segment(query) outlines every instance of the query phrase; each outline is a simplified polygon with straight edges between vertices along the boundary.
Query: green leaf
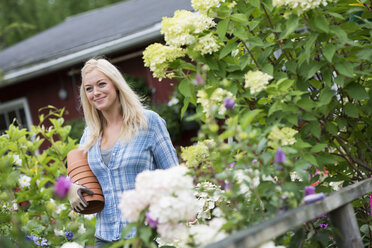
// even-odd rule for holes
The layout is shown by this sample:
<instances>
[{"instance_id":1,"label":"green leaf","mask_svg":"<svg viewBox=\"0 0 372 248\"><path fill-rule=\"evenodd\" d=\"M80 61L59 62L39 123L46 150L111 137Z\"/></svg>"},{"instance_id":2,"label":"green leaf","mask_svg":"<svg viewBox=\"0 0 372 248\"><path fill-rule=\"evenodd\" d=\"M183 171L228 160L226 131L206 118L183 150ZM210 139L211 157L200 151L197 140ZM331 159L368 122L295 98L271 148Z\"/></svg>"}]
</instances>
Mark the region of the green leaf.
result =
<instances>
[{"instance_id":1,"label":"green leaf","mask_svg":"<svg viewBox=\"0 0 372 248\"><path fill-rule=\"evenodd\" d=\"M311 22L310 28L314 29L321 32L328 33L329 31L329 24L325 16L323 15L317 15L319 16L314 16L312 17L310 22Z\"/></svg>"},{"instance_id":2,"label":"green leaf","mask_svg":"<svg viewBox=\"0 0 372 248\"><path fill-rule=\"evenodd\" d=\"M312 155L308 153L307 153L303 155L303 159L310 163L314 165L318 165L318 163L315 157Z\"/></svg>"},{"instance_id":3,"label":"green leaf","mask_svg":"<svg viewBox=\"0 0 372 248\"><path fill-rule=\"evenodd\" d=\"M279 89L282 91L286 91L293 85L294 81L295 80L293 80L287 78L279 80L277 84ZM272 75L274 74L269 74Z\"/></svg>"},{"instance_id":4,"label":"green leaf","mask_svg":"<svg viewBox=\"0 0 372 248\"><path fill-rule=\"evenodd\" d=\"M345 89L345 90L349 95L352 98L356 100L362 100L369 99L369 96L365 88L359 84L355 83L351 83L350 85L349 83Z\"/></svg>"},{"instance_id":5,"label":"green leaf","mask_svg":"<svg viewBox=\"0 0 372 248\"><path fill-rule=\"evenodd\" d=\"M270 75L273 75L274 68L272 64L268 63L267 64L266 63L262 69L262 72L264 72Z\"/></svg>"},{"instance_id":6,"label":"green leaf","mask_svg":"<svg viewBox=\"0 0 372 248\"><path fill-rule=\"evenodd\" d=\"M315 153L317 153L323 150L327 145L328 144L317 144L311 148L310 152Z\"/></svg>"},{"instance_id":7,"label":"green leaf","mask_svg":"<svg viewBox=\"0 0 372 248\"><path fill-rule=\"evenodd\" d=\"M368 61L372 62L372 50L370 46L369 48L365 48L361 50L357 53L357 57L360 59L368 60Z\"/></svg>"},{"instance_id":8,"label":"green leaf","mask_svg":"<svg viewBox=\"0 0 372 248\"><path fill-rule=\"evenodd\" d=\"M325 58L326 58L328 62L332 62L333 57L337 49L337 47L336 46L332 44L330 44L326 45L323 49L323 54Z\"/></svg>"},{"instance_id":9,"label":"green leaf","mask_svg":"<svg viewBox=\"0 0 372 248\"><path fill-rule=\"evenodd\" d=\"M260 8L260 0L250 0L249 3L253 6L257 8Z\"/></svg>"},{"instance_id":10,"label":"green leaf","mask_svg":"<svg viewBox=\"0 0 372 248\"><path fill-rule=\"evenodd\" d=\"M223 20L219 22L218 21L217 28L217 33L220 39L224 38L227 31L228 26L229 22L229 19L225 19Z\"/></svg>"},{"instance_id":11,"label":"green leaf","mask_svg":"<svg viewBox=\"0 0 372 248\"><path fill-rule=\"evenodd\" d=\"M238 13L234 14L230 16L231 20L239 23L244 23L248 22L248 20L247 16L241 13Z\"/></svg>"},{"instance_id":12,"label":"green leaf","mask_svg":"<svg viewBox=\"0 0 372 248\"><path fill-rule=\"evenodd\" d=\"M318 121L312 121L308 124L310 125L310 130L313 135L317 138L320 138L321 131L321 127Z\"/></svg>"},{"instance_id":13,"label":"green leaf","mask_svg":"<svg viewBox=\"0 0 372 248\"><path fill-rule=\"evenodd\" d=\"M237 44L236 46L235 40L230 40L221 50L219 55L219 59L221 59L225 57L227 55L235 48L236 48Z\"/></svg>"},{"instance_id":14,"label":"green leaf","mask_svg":"<svg viewBox=\"0 0 372 248\"><path fill-rule=\"evenodd\" d=\"M181 110L181 119L182 119L187 109L190 102L190 98L186 97L184 99L184 104Z\"/></svg>"},{"instance_id":15,"label":"green leaf","mask_svg":"<svg viewBox=\"0 0 372 248\"><path fill-rule=\"evenodd\" d=\"M190 79L189 81L186 77L186 79L182 80L178 86L178 88L181 94L186 97L192 97L192 90L190 86L191 84Z\"/></svg>"},{"instance_id":16,"label":"green leaf","mask_svg":"<svg viewBox=\"0 0 372 248\"><path fill-rule=\"evenodd\" d=\"M353 68L352 64L346 61L341 61L335 64L335 68L337 69L338 73L339 73L348 77L353 77Z\"/></svg>"},{"instance_id":17,"label":"green leaf","mask_svg":"<svg viewBox=\"0 0 372 248\"><path fill-rule=\"evenodd\" d=\"M292 33L298 28L299 24L299 17L296 15L292 14L288 19L286 22L286 26L284 30L280 35L279 39L283 39L287 37L288 35Z\"/></svg>"},{"instance_id":18,"label":"green leaf","mask_svg":"<svg viewBox=\"0 0 372 248\"><path fill-rule=\"evenodd\" d=\"M139 235L141 239L147 243L149 242L152 232L150 227L146 226L141 226L143 227L140 227L138 231L139 231Z\"/></svg>"},{"instance_id":19,"label":"green leaf","mask_svg":"<svg viewBox=\"0 0 372 248\"><path fill-rule=\"evenodd\" d=\"M358 108L356 107L357 106L349 102L345 104L344 109L346 115L353 118L358 118L359 114L358 113Z\"/></svg>"},{"instance_id":20,"label":"green leaf","mask_svg":"<svg viewBox=\"0 0 372 248\"><path fill-rule=\"evenodd\" d=\"M248 30L242 25L243 26L239 26L236 31L235 30L233 34L240 39L244 41L248 39L249 38L248 34Z\"/></svg>"},{"instance_id":21,"label":"green leaf","mask_svg":"<svg viewBox=\"0 0 372 248\"><path fill-rule=\"evenodd\" d=\"M254 109L256 110L248 111L247 111L241 119L241 124L242 130L245 130L247 127L253 120L262 110L260 109Z\"/></svg>"},{"instance_id":22,"label":"green leaf","mask_svg":"<svg viewBox=\"0 0 372 248\"><path fill-rule=\"evenodd\" d=\"M322 90L320 95L319 98L319 104L320 106L329 104L331 101L335 93L335 92L328 88L326 88Z\"/></svg>"},{"instance_id":23,"label":"green leaf","mask_svg":"<svg viewBox=\"0 0 372 248\"><path fill-rule=\"evenodd\" d=\"M327 122L325 128L326 126L326 129L329 133L333 135L337 135L338 131L337 126L330 122Z\"/></svg>"}]
</instances>

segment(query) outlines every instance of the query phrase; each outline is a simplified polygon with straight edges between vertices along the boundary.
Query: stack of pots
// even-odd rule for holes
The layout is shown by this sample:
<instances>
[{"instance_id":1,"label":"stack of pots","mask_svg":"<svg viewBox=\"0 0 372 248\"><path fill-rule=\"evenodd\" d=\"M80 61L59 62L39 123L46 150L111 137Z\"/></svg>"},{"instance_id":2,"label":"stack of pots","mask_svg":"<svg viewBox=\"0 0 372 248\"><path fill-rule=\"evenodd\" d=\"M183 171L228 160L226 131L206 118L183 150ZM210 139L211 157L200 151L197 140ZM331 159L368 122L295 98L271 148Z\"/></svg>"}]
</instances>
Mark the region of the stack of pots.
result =
<instances>
[{"instance_id":1,"label":"stack of pots","mask_svg":"<svg viewBox=\"0 0 372 248\"><path fill-rule=\"evenodd\" d=\"M89 166L86 153L79 149L73 149L68 153L67 158L67 172L72 182L77 183L90 189L95 194L91 195L84 193L83 194L84 199L88 202L88 206L83 210L78 213L85 214L91 214L99 212L104 208L104 198L103 194L102 189L97 179L91 170Z\"/></svg>"}]
</instances>

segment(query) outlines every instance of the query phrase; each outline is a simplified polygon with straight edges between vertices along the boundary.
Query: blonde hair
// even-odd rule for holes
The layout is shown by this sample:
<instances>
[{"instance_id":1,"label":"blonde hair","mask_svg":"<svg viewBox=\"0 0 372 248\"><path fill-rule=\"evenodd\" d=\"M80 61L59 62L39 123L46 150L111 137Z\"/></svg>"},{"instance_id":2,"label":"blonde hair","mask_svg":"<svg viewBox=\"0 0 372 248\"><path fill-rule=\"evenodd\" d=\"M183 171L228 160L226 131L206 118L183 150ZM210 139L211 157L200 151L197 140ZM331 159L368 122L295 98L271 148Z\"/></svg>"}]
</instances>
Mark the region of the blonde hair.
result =
<instances>
[{"instance_id":1,"label":"blonde hair","mask_svg":"<svg viewBox=\"0 0 372 248\"><path fill-rule=\"evenodd\" d=\"M117 68L105 59L100 58L98 59L93 58L87 61L81 71L82 83L80 89L80 97L85 119L86 125L88 129L88 133L84 142L81 147L84 151L88 151L97 141L106 123L106 121L101 112L97 110L94 106L90 104L85 92L84 81L86 74L94 70L98 70L107 76L113 83L117 89L122 111L123 119L120 136L120 140L122 143L130 141L133 137L137 135L140 129L147 129L147 121L144 112L145 107L142 105L140 97L133 91L127 83L122 75Z\"/></svg>"}]
</instances>

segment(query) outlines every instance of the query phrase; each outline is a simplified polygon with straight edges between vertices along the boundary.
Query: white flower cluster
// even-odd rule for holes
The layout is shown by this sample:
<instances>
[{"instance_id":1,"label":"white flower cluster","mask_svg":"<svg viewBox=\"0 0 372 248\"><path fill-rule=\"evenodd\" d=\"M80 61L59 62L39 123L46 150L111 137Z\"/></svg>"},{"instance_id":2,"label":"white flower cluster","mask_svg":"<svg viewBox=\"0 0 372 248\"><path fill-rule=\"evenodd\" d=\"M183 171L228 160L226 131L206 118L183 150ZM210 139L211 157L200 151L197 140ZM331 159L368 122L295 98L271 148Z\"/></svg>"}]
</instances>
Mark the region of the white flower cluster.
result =
<instances>
[{"instance_id":1,"label":"white flower cluster","mask_svg":"<svg viewBox=\"0 0 372 248\"><path fill-rule=\"evenodd\" d=\"M266 85L270 82L267 82L273 78L273 77L267 74L260 71L249 71L249 72L245 74L245 88L250 88L250 90L251 94L255 94L260 92L265 89L266 89Z\"/></svg>"},{"instance_id":2,"label":"white flower cluster","mask_svg":"<svg viewBox=\"0 0 372 248\"><path fill-rule=\"evenodd\" d=\"M242 170L234 170L234 179L236 180L240 187L239 193L241 194L245 194L246 196L250 196L251 194L251 188L256 188L260 183L260 179L259 177L260 173L258 170L254 170L250 168Z\"/></svg>"},{"instance_id":3,"label":"white flower cluster","mask_svg":"<svg viewBox=\"0 0 372 248\"><path fill-rule=\"evenodd\" d=\"M228 91L221 88L217 88L216 91L215 89L211 95L212 96L208 96L207 92L203 90L199 90L197 93L197 102L201 104L203 109L203 111L206 115L207 118L212 117L216 112L220 115L224 115L226 111L226 108L224 104L224 99L228 97L234 99L234 97L232 93Z\"/></svg>"},{"instance_id":4,"label":"white flower cluster","mask_svg":"<svg viewBox=\"0 0 372 248\"><path fill-rule=\"evenodd\" d=\"M197 190L196 196L198 199L200 206L197 217L203 219L211 219L212 217L212 212L216 208L216 204L220 199L221 201L221 196L223 191L217 186L213 184L210 182L201 182L203 183L199 183L196 187L196 192Z\"/></svg>"},{"instance_id":5,"label":"white flower cluster","mask_svg":"<svg viewBox=\"0 0 372 248\"><path fill-rule=\"evenodd\" d=\"M210 154L209 151L209 147L213 147L216 143L212 140L205 140L201 141L198 141L197 144L187 147L181 147L181 158L184 160L187 167L196 167L200 165L202 163L206 162Z\"/></svg>"},{"instance_id":6,"label":"white flower cluster","mask_svg":"<svg viewBox=\"0 0 372 248\"><path fill-rule=\"evenodd\" d=\"M294 135L298 133L298 131L288 127L284 127L281 129L278 128L278 126L275 126L270 133L268 137L269 141L268 140L268 145L274 148L277 148L281 146L285 146L294 144L296 142L296 138L295 140Z\"/></svg>"},{"instance_id":7,"label":"white flower cluster","mask_svg":"<svg viewBox=\"0 0 372 248\"><path fill-rule=\"evenodd\" d=\"M327 2L331 2L333 0L273 0L273 6L277 7L286 6L296 11L297 11L298 14L300 14L311 9L313 9L317 8L321 5L325 6L329 3Z\"/></svg>"},{"instance_id":8,"label":"white flower cluster","mask_svg":"<svg viewBox=\"0 0 372 248\"><path fill-rule=\"evenodd\" d=\"M186 225L186 221L195 218L198 208L198 202L194 195L192 177L187 175L187 168L183 166L176 166L166 170L144 171L137 176L134 190L124 192L120 200L119 208L126 219L131 222L137 221L141 212L148 207L148 216L153 220L157 222L157 231L165 241L170 241L176 239L187 239L188 233Z\"/></svg>"},{"instance_id":9,"label":"white flower cluster","mask_svg":"<svg viewBox=\"0 0 372 248\"><path fill-rule=\"evenodd\" d=\"M193 9L202 13L208 13L209 10L218 6L221 2L225 2L225 0L191 0L191 2Z\"/></svg>"},{"instance_id":10,"label":"white flower cluster","mask_svg":"<svg viewBox=\"0 0 372 248\"><path fill-rule=\"evenodd\" d=\"M189 11L183 10L176 10L173 18L163 17L162 21L161 34L164 34L164 37L167 44L172 46L179 47L185 45L189 45L195 42L196 40L195 34L198 34L216 25L213 19L201 13L194 13Z\"/></svg>"},{"instance_id":11,"label":"white flower cluster","mask_svg":"<svg viewBox=\"0 0 372 248\"><path fill-rule=\"evenodd\" d=\"M211 54L218 51L221 46L218 44L216 36L212 33L210 33L198 39L195 46L194 47L195 50L200 52L203 55L207 54Z\"/></svg>"},{"instance_id":12,"label":"white flower cluster","mask_svg":"<svg viewBox=\"0 0 372 248\"><path fill-rule=\"evenodd\" d=\"M185 51L180 48L168 46L163 45L159 43L154 43L146 48L143 54L143 58L145 66L149 67L155 77L159 78L161 80L166 77L171 78L175 75L171 72L168 72L169 64L175 60L179 57L185 56Z\"/></svg>"},{"instance_id":13,"label":"white flower cluster","mask_svg":"<svg viewBox=\"0 0 372 248\"><path fill-rule=\"evenodd\" d=\"M78 243L74 242L66 242L68 243L64 243L61 247L62 248L83 248L83 246Z\"/></svg>"}]
</instances>

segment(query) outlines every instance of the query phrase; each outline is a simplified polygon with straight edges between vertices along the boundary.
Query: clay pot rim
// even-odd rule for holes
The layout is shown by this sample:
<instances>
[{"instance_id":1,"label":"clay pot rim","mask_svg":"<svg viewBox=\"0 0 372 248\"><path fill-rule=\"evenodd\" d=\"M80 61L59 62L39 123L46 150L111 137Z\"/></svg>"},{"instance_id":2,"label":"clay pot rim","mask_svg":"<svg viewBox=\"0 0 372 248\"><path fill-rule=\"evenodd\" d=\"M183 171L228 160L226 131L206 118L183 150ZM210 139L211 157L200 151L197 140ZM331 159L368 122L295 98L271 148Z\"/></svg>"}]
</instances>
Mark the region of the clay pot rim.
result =
<instances>
[{"instance_id":1,"label":"clay pot rim","mask_svg":"<svg viewBox=\"0 0 372 248\"><path fill-rule=\"evenodd\" d=\"M91 170L89 165L87 163L86 165L82 165L77 167L73 167L72 169L72 167L68 167L67 169L67 173L70 173L78 169L83 168L87 168L88 170L88 167L90 171Z\"/></svg>"},{"instance_id":2,"label":"clay pot rim","mask_svg":"<svg viewBox=\"0 0 372 248\"><path fill-rule=\"evenodd\" d=\"M93 175L95 174L89 169L87 168L82 168L82 170L79 170L77 169L72 172L68 173L69 177L71 178L76 176L80 174L87 173L89 173Z\"/></svg>"}]
</instances>

